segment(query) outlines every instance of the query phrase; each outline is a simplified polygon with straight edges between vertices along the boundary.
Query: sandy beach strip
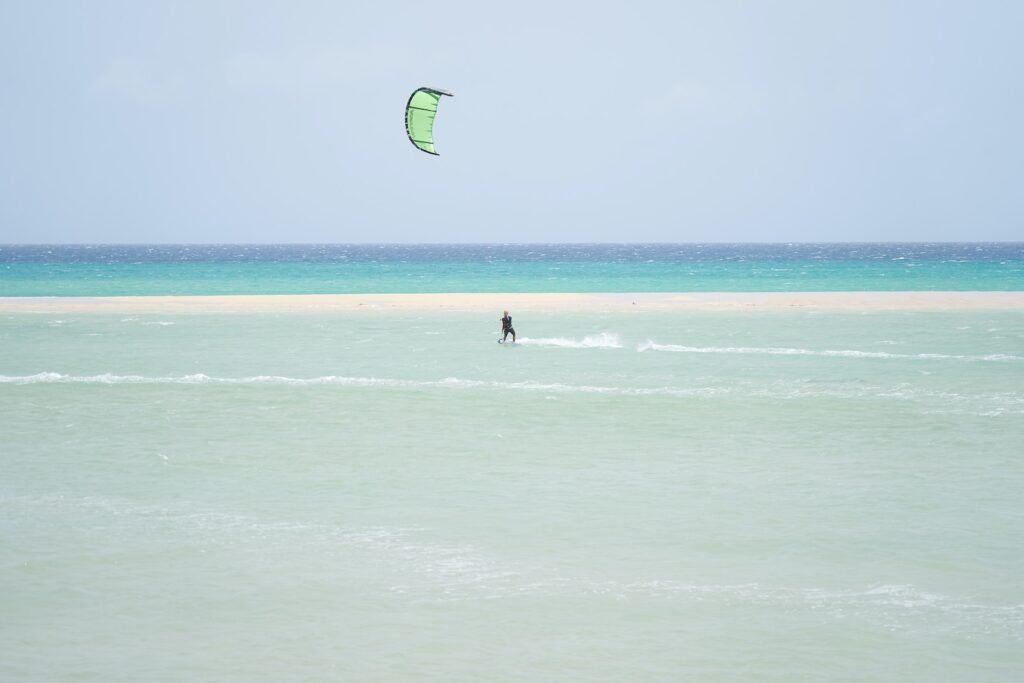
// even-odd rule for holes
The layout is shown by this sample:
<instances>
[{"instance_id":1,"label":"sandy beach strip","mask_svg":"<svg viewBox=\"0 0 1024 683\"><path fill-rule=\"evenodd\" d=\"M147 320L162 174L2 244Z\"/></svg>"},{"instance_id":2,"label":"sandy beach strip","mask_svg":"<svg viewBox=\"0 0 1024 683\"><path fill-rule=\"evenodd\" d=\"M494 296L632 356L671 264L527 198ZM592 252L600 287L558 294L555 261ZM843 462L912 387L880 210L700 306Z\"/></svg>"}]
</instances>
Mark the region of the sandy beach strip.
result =
<instances>
[{"instance_id":1,"label":"sandy beach strip","mask_svg":"<svg viewBox=\"0 0 1024 683\"><path fill-rule=\"evenodd\" d=\"M371 311L422 312L437 311L494 313L505 309L521 312L593 311L604 312L769 311L802 310L857 312L991 310L1024 310L1024 292L914 292L629 293L455 293L188 296L88 297L0 297L0 313L33 313L50 314L89 313L131 314L162 313L193 314L216 313L305 313Z\"/></svg>"}]
</instances>

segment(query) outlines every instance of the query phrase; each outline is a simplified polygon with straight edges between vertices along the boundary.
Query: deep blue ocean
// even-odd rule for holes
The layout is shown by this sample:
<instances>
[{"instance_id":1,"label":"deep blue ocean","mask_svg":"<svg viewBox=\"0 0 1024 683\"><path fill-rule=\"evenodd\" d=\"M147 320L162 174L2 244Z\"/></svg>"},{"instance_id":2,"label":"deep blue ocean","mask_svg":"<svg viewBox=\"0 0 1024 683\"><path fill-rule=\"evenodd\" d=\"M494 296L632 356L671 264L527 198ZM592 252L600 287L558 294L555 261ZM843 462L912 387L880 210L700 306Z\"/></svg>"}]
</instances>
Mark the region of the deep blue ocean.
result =
<instances>
[{"instance_id":1,"label":"deep blue ocean","mask_svg":"<svg viewBox=\"0 0 1024 683\"><path fill-rule=\"evenodd\" d=\"M1010 243L715 244L633 244L329 245L0 245L0 296L80 296L486 292L929 291L1024 291L1024 242Z\"/></svg>"}]
</instances>

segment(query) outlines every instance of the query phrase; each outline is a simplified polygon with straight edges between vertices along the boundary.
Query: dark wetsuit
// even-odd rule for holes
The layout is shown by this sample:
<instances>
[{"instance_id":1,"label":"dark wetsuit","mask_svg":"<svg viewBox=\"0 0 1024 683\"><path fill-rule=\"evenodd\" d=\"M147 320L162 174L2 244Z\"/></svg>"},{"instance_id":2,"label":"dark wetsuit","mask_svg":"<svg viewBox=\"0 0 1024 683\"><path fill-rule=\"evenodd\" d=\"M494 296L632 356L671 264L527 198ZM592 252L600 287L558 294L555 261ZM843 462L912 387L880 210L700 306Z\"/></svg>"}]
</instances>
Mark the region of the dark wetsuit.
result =
<instances>
[{"instance_id":1,"label":"dark wetsuit","mask_svg":"<svg viewBox=\"0 0 1024 683\"><path fill-rule=\"evenodd\" d=\"M513 337L513 341L515 341L516 335L514 328L512 326L512 320L510 315L506 315L501 318L503 336L502 341L504 342L510 333Z\"/></svg>"}]
</instances>

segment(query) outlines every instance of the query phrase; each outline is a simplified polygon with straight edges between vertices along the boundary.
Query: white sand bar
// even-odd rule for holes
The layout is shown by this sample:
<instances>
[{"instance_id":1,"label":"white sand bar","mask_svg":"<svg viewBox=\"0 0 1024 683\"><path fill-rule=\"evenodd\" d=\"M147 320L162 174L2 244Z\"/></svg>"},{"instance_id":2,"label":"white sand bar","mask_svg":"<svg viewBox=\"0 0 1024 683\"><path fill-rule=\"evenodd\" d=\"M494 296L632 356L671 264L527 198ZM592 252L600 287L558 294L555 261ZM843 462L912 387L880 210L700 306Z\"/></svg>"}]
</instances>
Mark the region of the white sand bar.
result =
<instances>
[{"instance_id":1,"label":"white sand bar","mask_svg":"<svg viewBox=\"0 0 1024 683\"><path fill-rule=\"evenodd\" d=\"M75 297L0 297L0 313L181 313L297 313L366 311L455 311L495 313L505 309L518 313L574 310L667 312L760 310L883 311L1004 310L1024 310L1024 292L914 292L691 293L454 293L201 296Z\"/></svg>"}]
</instances>

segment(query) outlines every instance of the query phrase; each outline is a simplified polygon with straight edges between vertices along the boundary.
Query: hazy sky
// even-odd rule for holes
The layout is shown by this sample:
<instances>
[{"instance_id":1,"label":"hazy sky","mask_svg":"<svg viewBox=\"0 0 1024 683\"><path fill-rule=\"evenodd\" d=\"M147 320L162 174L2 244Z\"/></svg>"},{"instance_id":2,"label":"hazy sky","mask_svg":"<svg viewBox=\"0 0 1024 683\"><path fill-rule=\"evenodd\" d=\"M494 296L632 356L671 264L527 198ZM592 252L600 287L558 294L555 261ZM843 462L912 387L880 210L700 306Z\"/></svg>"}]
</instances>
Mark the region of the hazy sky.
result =
<instances>
[{"instance_id":1,"label":"hazy sky","mask_svg":"<svg viewBox=\"0 0 1024 683\"><path fill-rule=\"evenodd\" d=\"M188 2L0 0L0 242L398 242L1024 240L1024 2L865 1L543 2ZM404 136L403 113L408 94L421 84L448 90L434 127L440 158L417 151Z\"/></svg>"}]
</instances>

